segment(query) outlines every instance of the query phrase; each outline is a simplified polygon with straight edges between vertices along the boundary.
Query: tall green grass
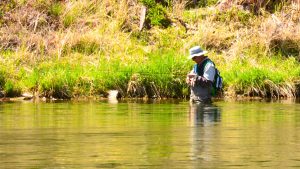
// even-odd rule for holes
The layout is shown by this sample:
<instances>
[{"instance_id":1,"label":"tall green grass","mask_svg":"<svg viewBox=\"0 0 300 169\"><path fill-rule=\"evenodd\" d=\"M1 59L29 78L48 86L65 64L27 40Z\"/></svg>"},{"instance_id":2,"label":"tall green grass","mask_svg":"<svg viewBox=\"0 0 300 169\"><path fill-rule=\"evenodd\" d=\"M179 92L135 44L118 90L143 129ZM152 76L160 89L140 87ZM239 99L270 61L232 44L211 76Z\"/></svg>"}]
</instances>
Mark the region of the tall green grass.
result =
<instances>
[{"instance_id":1,"label":"tall green grass","mask_svg":"<svg viewBox=\"0 0 300 169\"><path fill-rule=\"evenodd\" d=\"M36 65L31 71L21 70L19 72L16 76L8 80L3 77L8 76L7 72L1 71L1 85L6 93L19 92L14 94L17 95L21 93L18 86L22 86L23 92L28 91L39 93L41 96L68 99L83 96L89 96L106 95L108 90L116 89L120 91L121 95L124 97L128 97L128 85L134 75L138 74L140 78L140 85L145 87L144 97L182 97L188 93L184 93L187 87L184 83L184 78L187 71L187 63L186 59L171 52L158 51L143 57L145 58L136 62L126 63L116 59L112 61L107 59L103 56L100 56L99 64L82 65L81 63L64 60L65 61L56 60L45 62ZM18 83L12 83L12 81L16 81L17 79Z\"/></svg>"},{"instance_id":2,"label":"tall green grass","mask_svg":"<svg viewBox=\"0 0 300 169\"><path fill-rule=\"evenodd\" d=\"M3 65L0 65L0 91L4 91L4 94L9 97L11 97L15 96L20 95L22 90L22 86L20 82L20 74L19 72L12 69L12 67L8 67Z\"/></svg>"},{"instance_id":3,"label":"tall green grass","mask_svg":"<svg viewBox=\"0 0 300 169\"><path fill-rule=\"evenodd\" d=\"M296 89L292 82L299 78L300 72L299 63L293 57L285 58L281 56L274 56L270 57L266 56L262 56L254 60L250 58L244 59L238 59L232 62L230 66L226 67L223 73L225 85L228 90L229 86L237 95L256 96L269 97L295 97Z\"/></svg>"}]
</instances>

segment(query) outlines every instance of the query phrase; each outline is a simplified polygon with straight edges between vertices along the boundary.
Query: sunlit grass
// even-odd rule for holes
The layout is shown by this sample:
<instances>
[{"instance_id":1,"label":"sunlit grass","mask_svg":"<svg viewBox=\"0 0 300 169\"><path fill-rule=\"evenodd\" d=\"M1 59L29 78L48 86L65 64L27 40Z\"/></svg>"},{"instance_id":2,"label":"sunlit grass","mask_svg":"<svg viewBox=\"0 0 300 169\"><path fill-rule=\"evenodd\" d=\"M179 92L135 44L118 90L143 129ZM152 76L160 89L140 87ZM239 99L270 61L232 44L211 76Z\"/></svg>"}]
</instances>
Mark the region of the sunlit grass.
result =
<instances>
[{"instance_id":1,"label":"sunlit grass","mask_svg":"<svg viewBox=\"0 0 300 169\"><path fill-rule=\"evenodd\" d=\"M170 27L163 29L157 25L149 29L138 30L139 24L140 4L129 4L125 1L68 1L64 2L40 0L16 1L17 7L13 18L21 18L19 23L12 19L7 26L1 29L1 34L0 83L0 89L8 96L19 95L23 92L35 92L47 97L68 98L83 96L105 95L108 90L117 89L125 97L186 97L188 93L188 87L184 81L186 73L191 69L194 63L186 58L189 48L195 45L199 45L209 51L208 55L216 64L224 79L224 88L226 92L232 90L232 95L245 95L271 97L290 97L294 95L296 88L293 84L300 79L299 58L299 26L296 13L288 20L284 14L278 13L256 16L246 11L236 8L222 13L214 8L184 9L185 3L178 3L172 8L166 9L173 23ZM187 25L180 24L177 18L182 19ZM20 10L23 5L27 7L28 11Z\"/></svg>"},{"instance_id":2,"label":"sunlit grass","mask_svg":"<svg viewBox=\"0 0 300 169\"><path fill-rule=\"evenodd\" d=\"M278 57L264 57L257 59L252 63L247 61L239 60L234 61L223 73L225 85L228 88L235 91L235 94L245 94L254 96L277 97L294 97L295 93L295 87L290 87L294 80L299 78L300 69L299 68L299 63L293 58L282 58Z\"/></svg>"},{"instance_id":3,"label":"sunlit grass","mask_svg":"<svg viewBox=\"0 0 300 169\"><path fill-rule=\"evenodd\" d=\"M34 68L27 70L23 69L13 76L9 76L8 72L1 71L1 84L6 94L16 92L20 93L22 88L23 92L27 91L36 92L46 97L63 98L72 98L82 96L93 96L101 94L105 95L108 90L116 89L119 90L123 97L129 96L128 92L131 92L127 85L134 79L131 78L135 75L139 75L139 81L140 85L145 87L145 91L144 95L150 97L173 97L182 97L182 95L188 93L182 93L187 86L184 83L184 78L187 71L187 60L171 52L166 52L160 51L144 56L144 59L129 63L116 59L108 59L103 56L99 56L99 64L84 64L66 59L48 61L34 66Z\"/></svg>"}]
</instances>

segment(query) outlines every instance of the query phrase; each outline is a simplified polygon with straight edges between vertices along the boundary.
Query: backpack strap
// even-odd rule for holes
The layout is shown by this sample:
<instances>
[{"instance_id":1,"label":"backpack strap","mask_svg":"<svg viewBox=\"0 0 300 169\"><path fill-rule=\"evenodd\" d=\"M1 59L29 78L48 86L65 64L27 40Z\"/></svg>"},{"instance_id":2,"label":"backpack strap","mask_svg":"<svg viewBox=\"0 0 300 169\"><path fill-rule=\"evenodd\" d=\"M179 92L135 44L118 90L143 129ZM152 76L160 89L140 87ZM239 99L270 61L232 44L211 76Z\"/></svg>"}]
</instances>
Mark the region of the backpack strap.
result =
<instances>
[{"instance_id":1,"label":"backpack strap","mask_svg":"<svg viewBox=\"0 0 300 169\"><path fill-rule=\"evenodd\" d=\"M193 70L195 71L193 72L200 76L203 76L205 67L207 63L211 62L211 64L212 62L214 66L215 64L208 58L207 58L199 64L195 64Z\"/></svg>"}]
</instances>

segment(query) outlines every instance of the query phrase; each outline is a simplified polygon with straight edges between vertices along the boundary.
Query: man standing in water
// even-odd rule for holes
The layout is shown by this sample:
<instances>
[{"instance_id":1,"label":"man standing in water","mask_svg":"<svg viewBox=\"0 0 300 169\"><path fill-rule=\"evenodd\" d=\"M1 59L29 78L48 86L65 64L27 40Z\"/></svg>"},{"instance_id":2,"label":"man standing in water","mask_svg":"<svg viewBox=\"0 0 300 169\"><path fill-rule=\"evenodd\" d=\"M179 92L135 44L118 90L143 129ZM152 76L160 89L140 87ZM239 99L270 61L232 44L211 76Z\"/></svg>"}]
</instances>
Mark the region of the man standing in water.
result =
<instances>
[{"instance_id":1,"label":"man standing in water","mask_svg":"<svg viewBox=\"0 0 300 169\"><path fill-rule=\"evenodd\" d=\"M216 71L215 70L215 66L213 62L206 56L204 55L208 52L203 50L198 46L194 46L196 47L192 47L189 51L190 55L189 55L188 59L192 59L196 63L194 66L192 71L187 75L186 82L190 87L191 89L190 101L194 103L211 103L211 97L212 87Z\"/></svg>"}]
</instances>

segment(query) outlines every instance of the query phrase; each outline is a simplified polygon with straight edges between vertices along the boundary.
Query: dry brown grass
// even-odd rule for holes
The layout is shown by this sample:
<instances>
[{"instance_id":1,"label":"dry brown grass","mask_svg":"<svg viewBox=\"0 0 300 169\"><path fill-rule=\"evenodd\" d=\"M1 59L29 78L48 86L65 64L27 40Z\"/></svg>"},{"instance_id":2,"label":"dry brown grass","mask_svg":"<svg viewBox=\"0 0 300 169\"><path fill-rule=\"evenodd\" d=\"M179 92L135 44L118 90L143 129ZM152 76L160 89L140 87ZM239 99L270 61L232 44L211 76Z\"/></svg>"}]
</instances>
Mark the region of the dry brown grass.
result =
<instances>
[{"instance_id":1,"label":"dry brown grass","mask_svg":"<svg viewBox=\"0 0 300 169\"><path fill-rule=\"evenodd\" d=\"M138 20L137 13L138 15L140 5L135 1L127 1L123 0L119 2L109 1L110 0L100 1L95 0L91 1L86 0L80 1L64 1L60 3L65 9L63 13L60 16L56 17L52 15L46 7L51 6L52 1L42 1L38 2L34 0L28 0L21 4L21 3L9 12L6 13L4 17L4 23L1 28L0 32L1 50L17 50L22 46L26 46L30 52L34 52L38 55L48 54L49 51L59 48L59 44L64 44L71 31L74 35L78 34L82 35L82 34L99 31L105 31L105 34L112 36L121 32L124 30L130 31L138 29ZM63 24L67 17L71 18L70 24L67 28ZM106 41L106 43L112 42L111 39Z\"/></svg>"},{"instance_id":2,"label":"dry brown grass","mask_svg":"<svg viewBox=\"0 0 300 169\"><path fill-rule=\"evenodd\" d=\"M282 98L292 98L296 97L296 89L295 84L288 82L283 83L278 85L269 80L266 80L265 83L265 87L263 88L258 89L254 92L261 94L262 97Z\"/></svg>"},{"instance_id":3,"label":"dry brown grass","mask_svg":"<svg viewBox=\"0 0 300 169\"><path fill-rule=\"evenodd\" d=\"M300 24L299 19L300 15L300 11L291 10L293 11L291 12L282 12L274 14L267 18L261 26L261 31L260 29L259 35L261 39L264 39L267 49L272 52L281 51L283 55L287 56L294 55L300 55ZM298 59L300 59L299 56Z\"/></svg>"}]
</instances>

